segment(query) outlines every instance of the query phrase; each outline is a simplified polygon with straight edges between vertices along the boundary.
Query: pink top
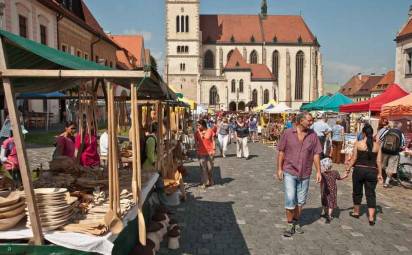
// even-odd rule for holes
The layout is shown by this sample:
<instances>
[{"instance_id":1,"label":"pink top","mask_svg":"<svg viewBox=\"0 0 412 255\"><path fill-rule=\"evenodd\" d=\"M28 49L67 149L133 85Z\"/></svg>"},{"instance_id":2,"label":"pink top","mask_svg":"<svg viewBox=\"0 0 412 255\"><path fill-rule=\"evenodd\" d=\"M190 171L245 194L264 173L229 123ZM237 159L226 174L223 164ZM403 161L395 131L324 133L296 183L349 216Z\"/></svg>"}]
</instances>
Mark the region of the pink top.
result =
<instances>
[{"instance_id":1,"label":"pink top","mask_svg":"<svg viewBox=\"0 0 412 255\"><path fill-rule=\"evenodd\" d=\"M19 167L16 148L13 137L9 137L3 142L2 147L6 152L9 151L9 155L7 157L7 161L3 163L4 168L7 170L18 169Z\"/></svg>"},{"instance_id":2,"label":"pink top","mask_svg":"<svg viewBox=\"0 0 412 255\"><path fill-rule=\"evenodd\" d=\"M285 153L285 157L283 165L283 170L288 173L292 175L297 176L301 178L309 178L312 172L312 167L315 155L322 153L322 147L320 142L316 134L313 130L309 129L307 134L304 138L303 142L299 141L296 128L291 128L286 130L285 130L280 139L278 146L278 151L281 151Z\"/></svg>"},{"instance_id":3,"label":"pink top","mask_svg":"<svg viewBox=\"0 0 412 255\"><path fill-rule=\"evenodd\" d=\"M80 157L80 163L82 166L89 167L95 167L100 165L100 159L97 148L97 138L95 135L89 136L90 135L85 135L84 140L84 146L83 151ZM77 150L80 150L81 144L81 138L79 133L76 137L75 142L75 146Z\"/></svg>"},{"instance_id":4,"label":"pink top","mask_svg":"<svg viewBox=\"0 0 412 255\"><path fill-rule=\"evenodd\" d=\"M62 149L62 155L60 156L66 156L72 158L74 158L75 146L73 137L58 136L56 140L57 147L63 148Z\"/></svg>"},{"instance_id":5,"label":"pink top","mask_svg":"<svg viewBox=\"0 0 412 255\"><path fill-rule=\"evenodd\" d=\"M213 155L215 152L214 137L214 133L211 129L207 129L205 132L203 138L199 131L196 131L195 135L195 139L197 144L197 152L198 156L202 156Z\"/></svg>"}]
</instances>

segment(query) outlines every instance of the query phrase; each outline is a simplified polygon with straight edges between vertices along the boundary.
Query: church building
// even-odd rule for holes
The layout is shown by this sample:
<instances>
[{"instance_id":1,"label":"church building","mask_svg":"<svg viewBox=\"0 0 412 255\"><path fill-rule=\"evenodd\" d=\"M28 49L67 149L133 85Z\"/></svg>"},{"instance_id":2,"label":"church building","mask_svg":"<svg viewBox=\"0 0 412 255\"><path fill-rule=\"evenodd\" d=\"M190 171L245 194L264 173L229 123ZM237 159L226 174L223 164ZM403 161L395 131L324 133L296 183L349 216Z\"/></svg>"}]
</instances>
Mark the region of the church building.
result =
<instances>
[{"instance_id":1,"label":"church building","mask_svg":"<svg viewBox=\"0 0 412 255\"><path fill-rule=\"evenodd\" d=\"M246 106L260 105L274 99L279 102L283 102L297 110L302 104L316 100L323 90L322 60L318 41L305 22L302 16L296 15L267 15L267 0L262 1L260 14L231 15L233 14L205 15L200 15L200 0L166 0L166 53L165 80L177 91L207 108L226 110L246 110Z\"/></svg>"}]
</instances>

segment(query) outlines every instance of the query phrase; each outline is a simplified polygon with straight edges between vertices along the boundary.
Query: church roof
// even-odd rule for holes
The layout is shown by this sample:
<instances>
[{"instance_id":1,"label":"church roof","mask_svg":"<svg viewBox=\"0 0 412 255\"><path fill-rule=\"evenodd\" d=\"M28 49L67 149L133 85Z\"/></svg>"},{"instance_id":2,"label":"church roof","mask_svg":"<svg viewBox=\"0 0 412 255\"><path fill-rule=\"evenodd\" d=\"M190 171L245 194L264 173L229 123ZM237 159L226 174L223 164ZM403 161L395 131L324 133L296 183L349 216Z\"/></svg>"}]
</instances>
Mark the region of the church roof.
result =
<instances>
[{"instance_id":1,"label":"church roof","mask_svg":"<svg viewBox=\"0 0 412 255\"><path fill-rule=\"evenodd\" d=\"M244 59L239 50L236 48L230 56L230 57L225 67L226 72L227 71L236 70L241 70L250 71L251 73L251 79L254 80L275 80L274 76L273 75L267 66L263 64L248 64Z\"/></svg>"},{"instance_id":2,"label":"church roof","mask_svg":"<svg viewBox=\"0 0 412 255\"><path fill-rule=\"evenodd\" d=\"M259 15L200 15L200 29L202 32L203 43L284 43L292 43L317 44L317 40L310 30L301 16L293 15L269 15L262 19Z\"/></svg>"}]
</instances>

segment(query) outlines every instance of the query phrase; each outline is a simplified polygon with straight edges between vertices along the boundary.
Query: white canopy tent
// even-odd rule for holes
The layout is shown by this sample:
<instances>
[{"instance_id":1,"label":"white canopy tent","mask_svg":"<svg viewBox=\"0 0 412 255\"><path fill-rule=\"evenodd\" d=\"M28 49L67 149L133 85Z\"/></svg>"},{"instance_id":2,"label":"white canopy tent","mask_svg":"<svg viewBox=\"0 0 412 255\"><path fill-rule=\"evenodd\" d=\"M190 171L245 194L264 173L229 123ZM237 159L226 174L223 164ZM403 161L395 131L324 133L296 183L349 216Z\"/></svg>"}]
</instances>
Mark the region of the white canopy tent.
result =
<instances>
[{"instance_id":1,"label":"white canopy tent","mask_svg":"<svg viewBox=\"0 0 412 255\"><path fill-rule=\"evenodd\" d=\"M280 103L276 105L275 106L264 110L264 113L273 114L286 113L292 111L292 108L288 107L285 103Z\"/></svg>"}]
</instances>

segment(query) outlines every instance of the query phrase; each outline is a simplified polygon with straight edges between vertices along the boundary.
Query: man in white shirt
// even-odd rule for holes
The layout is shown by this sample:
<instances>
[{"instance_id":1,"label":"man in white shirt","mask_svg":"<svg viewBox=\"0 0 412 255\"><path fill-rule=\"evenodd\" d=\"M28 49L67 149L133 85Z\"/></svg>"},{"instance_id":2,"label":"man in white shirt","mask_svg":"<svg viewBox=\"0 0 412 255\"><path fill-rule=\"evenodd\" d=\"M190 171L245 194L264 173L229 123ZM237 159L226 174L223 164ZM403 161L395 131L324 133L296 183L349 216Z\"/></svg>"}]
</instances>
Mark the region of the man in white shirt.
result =
<instances>
[{"instance_id":1,"label":"man in white shirt","mask_svg":"<svg viewBox=\"0 0 412 255\"><path fill-rule=\"evenodd\" d=\"M325 115L321 115L315 123L313 124L311 128L315 131L321 143L323 149L324 145L326 136L327 133L332 131L331 127L326 123L325 118L326 120Z\"/></svg>"}]
</instances>

